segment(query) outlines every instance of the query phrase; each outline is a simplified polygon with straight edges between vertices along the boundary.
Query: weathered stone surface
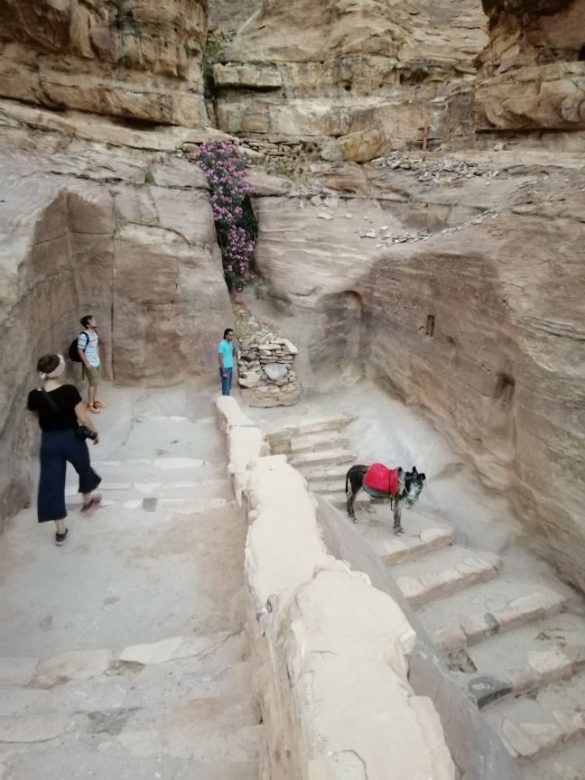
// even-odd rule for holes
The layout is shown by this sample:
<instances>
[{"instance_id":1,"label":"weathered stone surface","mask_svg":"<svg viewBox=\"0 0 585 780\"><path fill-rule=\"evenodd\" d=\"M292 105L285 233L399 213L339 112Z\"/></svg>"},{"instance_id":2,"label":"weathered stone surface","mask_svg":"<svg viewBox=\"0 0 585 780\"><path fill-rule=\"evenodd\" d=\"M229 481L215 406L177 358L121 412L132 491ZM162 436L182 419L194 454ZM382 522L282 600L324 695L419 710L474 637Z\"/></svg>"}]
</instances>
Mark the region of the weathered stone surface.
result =
<instances>
[{"instance_id":1,"label":"weathered stone surface","mask_svg":"<svg viewBox=\"0 0 585 780\"><path fill-rule=\"evenodd\" d=\"M0 95L54 109L66 108L143 120L155 123L200 127L208 123L202 93L201 62L207 28L206 5L202 0L177 0L163 5L149 1L128 0L84 3L77 0L50 1L40 0L34 7L16 0L1 0L0 5Z\"/></svg>"},{"instance_id":2,"label":"weathered stone surface","mask_svg":"<svg viewBox=\"0 0 585 780\"><path fill-rule=\"evenodd\" d=\"M343 773L353 776L384 776L390 761L400 776L454 778L454 767L445 743L440 723L431 701L414 695L407 682L408 657L414 645L415 636L395 601L373 588L367 576L353 572L327 555L315 517L315 508L298 473L288 466L283 455L259 459L249 474L250 527L246 552L246 572L251 596L250 629L254 637L270 755L271 776L333 777ZM377 714L374 719L359 717L362 707Z\"/></svg>"},{"instance_id":3,"label":"weathered stone surface","mask_svg":"<svg viewBox=\"0 0 585 780\"><path fill-rule=\"evenodd\" d=\"M584 96L585 92L585 69L583 65L583 31L585 27L585 0L547 0L531 3L520 0L485 0L483 6L490 19L490 43L477 59L481 67L475 97L476 125L479 130L548 130L585 130Z\"/></svg>"},{"instance_id":4,"label":"weathered stone surface","mask_svg":"<svg viewBox=\"0 0 585 780\"><path fill-rule=\"evenodd\" d=\"M475 92L476 125L479 130L585 130L585 62L572 62L522 68L481 82Z\"/></svg>"},{"instance_id":5,"label":"weathered stone surface","mask_svg":"<svg viewBox=\"0 0 585 780\"><path fill-rule=\"evenodd\" d=\"M255 318L251 318L244 308L238 309L242 329L252 329L242 344L242 349L238 361L238 381L244 401L251 406L268 407L281 405L286 406L295 404L300 398L301 389L293 365L298 350L289 340L275 335L262 326Z\"/></svg>"},{"instance_id":6,"label":"weathered stone surface","mask_svg":"<svg viewBox=\"0 0 585 780\"><path fill-rule=\"evenodd\" d=\"M341 376L356 377L364 372L387 378L404 398L423 403L470 455L487 485L508 491L533 541L574 582L584 587L585 532L582 510L585 465L582 452L582 309L583 289L576 249L585 238L580 214L585 180L579 168L542 175L537 162L559 165L559 155L527 157L524 169L518 169L522 156L501 154L500 162L525 173L515 177L494 169L494 157L476 158L467 167L426 161L421 169L408 160L390 170L379 165L366 168L373 199L350 198L328 206L277 198L259 198L260 229L257 264L274 300L288 304L287 330L300 349L296 369L304 386L331 387ZM337 167L323 178L330 187ZM324 209L333 219L317 218ZM373 231L375 239L360 237Z\"/></svg>"},{"instance_id":7,"label":"weathered stone surface","mask_svg":"<svg viewBox=\"0 0 585 780\"><path fill-rule=\"evenodd\" d=\"M47 142L30 149L26 115L5 115L10 124L3 146L0 164L3 171L0 200L0 218L4 236L0 250L0 330L4 346L3 361L6 381L0 382L2 447L0 487L2 523L30 492L27 466L37 431L24 408L27 392L35 385L34 366L39 355L57 350L64 352L79 328L79 318L89 311L96 316L105 350L105 374L126 382L153 380L171 383L188 373L208 372L213 364L213 346L229 315L229 299L223 276L206 185L196 167L174 155L153 158L152 151L78 143L67 134L48 132ZM42 112L36 111L36 121L42 124Z\"/></svg>"},{"instance_id":8,"label":"weathered stone surface","mask_svg":"<svg viewBox=\"0 0 585 780\"><path fill-rule=\"evenodd\" d=\"M384 4L366 0L343 5L331 0L316 5L309 0L298 0L285 6L275 0L265 2L221 54L223 64L216 67L219 89L217 115L219 126L229 133L272 134L283 137L310 136L317 138L348 136L337 147L341 159L364 161L379 155L387 143L395 147L420 144L422 128L433 127L430 135L441 136L444 119L433 101L446 93L446 82L465 83L471 75L470 60L485 44L482 14L478 3L445 1L437 4L392 2ZM250 89L261 90L273 89L268 97L258 93L253 103L249 99ZM331 160L331 147L325 152Z\"/></svg>"},{"instance_id":9,"label":"weathered stone surface","mask_svg":"<svg viewBox=\"0 0 585 780\"><path fill-rule=\"evenodd\" d=\"M228 65L216 64L213 71L215 84L219 87L242 87L260 89L274 89L282 86L282 75L275 66L256 66L252 64L232 65Z\"/></svg>"}]
</instances>

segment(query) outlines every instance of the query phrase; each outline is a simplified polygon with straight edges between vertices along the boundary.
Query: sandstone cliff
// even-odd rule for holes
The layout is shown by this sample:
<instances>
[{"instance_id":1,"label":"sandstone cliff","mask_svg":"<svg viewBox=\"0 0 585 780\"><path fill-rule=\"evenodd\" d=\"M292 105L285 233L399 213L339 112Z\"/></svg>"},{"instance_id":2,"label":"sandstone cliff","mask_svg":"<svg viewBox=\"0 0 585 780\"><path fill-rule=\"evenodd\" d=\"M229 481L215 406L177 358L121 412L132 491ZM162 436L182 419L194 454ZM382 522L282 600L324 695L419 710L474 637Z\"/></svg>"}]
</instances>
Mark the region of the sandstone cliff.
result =
<instances>
[{"instance_id":1,"label":"sandstone cliff","mask_svg":"<svg viewBox=\"0 0 585 780\"><path fill-rule=\"evenodd\" d=\"M585 239L582 211L585 176L577 158L566 158L561 171L555 158L525 156L522 167L514 156L503 154L460 160L391 157L387 164L360 167L321 164L312 182L322 181L322 195L262 197L258 202L260 229L258 266L270 289L273 317L279 318L300 348L299 369L303 383L324 388L364 374L378 378L406 400L423 405L441 427L474 462L485 483L510 497L530 536L570 579L584 587L585 529L582 510L585 479L584 439L584 290L578 247Z\"/></svg>"},{"instance_id":2,"label":"sandstone cliff","mask_svg":"<svg viewBox=\"0 0 585 780\"><path fill-rule=\"evenodd\" d=\"M15 0L0 0L0 95L57 110L72 109L162 124L177 124L198 127L207 123L202 91L201 64L207 29L206 0L175 0L171 3L158 3L153 0L36 0L32 3Z\"/></svg>"},{"instance_id":3,"label":"sandstone cliff","mask_svg":"<svg viewBox=\"0 0 585 780\"><path fill-rule=\"evenodd\" d=\"M221 64L215 67L218 127L230 133L290 137L309 136L326 149L325 156L365 161L388 149L420 144L423 133L430 137L442 137L448 116L450 92L465 84L473 74L472 60L486 42L482 12L475 1L434 3L362 0L355 2L332 0L316 4L308 0L287 4L269 0L242 27L231 44L221 54ZM327 140L339 139L327 148Z\"/></svg>"},{"instance_id":4,"label":"sandstone cliff","mask_svg":"<svg viewBox=\"0 0 585 780\"><path fill-rule=\"evenodd\" d=\"M43 352L64 351L80 328L79 317L90 312L96 316L105 349L107 373L118 382L176 383L188 374L209 373L214 363L214 343L232 315L205 181L196 167L180 157L184 136L156 136L124 130L123 144L117 130L93 121L93 135L111 143L78 141L70 135L75 123L53 124L50 115L5 103L0 105L1 152L0 215L3 237L0 251L0 338L3 345L0 426L3 444L0 456L0 511L3 520L31 494L28 479L33 425L24 411L27 391L36 386L35 361ZM42 129L29 130L31 123Z\"/></svg>"},{"instance_id":5,"label":"sandstone cliff","mask_svg":"<svg viewBox=\"0 0 585 780\"><path fill-rule=\"evenodd\" d=\"M524 0L482 0L490 21L490 44L477 60L481 67L475 101L477 129L481 131L550 131L585 130L585 0L544 0L540 2L528 2Z\"/></svg>"}]
</instances>

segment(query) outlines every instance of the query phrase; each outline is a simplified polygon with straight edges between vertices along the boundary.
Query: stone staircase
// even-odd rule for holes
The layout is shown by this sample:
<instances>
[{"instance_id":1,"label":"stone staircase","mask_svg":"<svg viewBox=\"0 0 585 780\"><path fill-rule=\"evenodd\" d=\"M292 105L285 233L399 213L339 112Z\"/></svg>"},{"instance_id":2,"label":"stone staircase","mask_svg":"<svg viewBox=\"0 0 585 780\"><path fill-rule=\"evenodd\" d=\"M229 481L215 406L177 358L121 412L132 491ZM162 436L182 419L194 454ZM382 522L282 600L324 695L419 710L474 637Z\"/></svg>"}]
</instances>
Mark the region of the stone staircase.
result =
<instances>
[{"instance_id":1,"label":"stone staircase","mask_svg":"<svg viewBox=\"0 0 585 780\"><path fill-rule=\"evenodd\" d=\"M404 535L396 537L391 530L391 510L385 503L371 502L361 491L356 500L357 530L391 569L398 585L425 625L456 682L476 704L516 760L527 780L585 780L585 620L579 612L575 594L549 572L542 578L542 564L535 562L533 572L487 550L476 550L457 543L456 534L447 524L439 523L412 509L403 513ZM333 418L319 421L319 431L311 431L309 423L272 434L271 440L305 476L313 491L334 504L345 515L345 474L352 460L348 442L342 435L347 418ZM297 452L306 455L300 461Z\"/></svg>"},{"instance_id":2,"label":"stone staircase","mask_svg":"<svg viewBox=\"0 0 585 780\"><path fill-rule=\"evenodd\" d=\"M208 780L257 780L264 776L264 734L243 627L243 550L246 520L232 498L226 471L224 444L211 416L194 421L180 416L138 414L122 445L106 460L93 462L102 479L103 506L89 517L80 517L74 475L68 485L70 535L63 549L53 546L53 528L36 526L34 512L24 511L4 536L0 559L4 597L0 607L0 777L12 780L42 777L52 780L170 778L204 778ZM100 447L108 446L107 427ZM108 420L104 412L100 430Z\"/></svg>"}]
</instances>

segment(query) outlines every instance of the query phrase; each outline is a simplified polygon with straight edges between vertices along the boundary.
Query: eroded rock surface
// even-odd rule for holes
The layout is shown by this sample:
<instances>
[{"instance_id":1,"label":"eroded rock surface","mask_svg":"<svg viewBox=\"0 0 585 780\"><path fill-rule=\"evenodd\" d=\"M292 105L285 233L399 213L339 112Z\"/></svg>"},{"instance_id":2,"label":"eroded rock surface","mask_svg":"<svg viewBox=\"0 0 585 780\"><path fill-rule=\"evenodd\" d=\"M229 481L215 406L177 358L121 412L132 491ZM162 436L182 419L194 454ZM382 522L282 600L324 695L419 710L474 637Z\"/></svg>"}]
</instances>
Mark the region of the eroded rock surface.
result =
<instances>
[{"instance_id":1,"label":"eroded rock surface","mask_svg":"<svg viewBox=\"0 0 585 780\"><path fill-rule=\"evenodd\" d=\"M582 514L585 462L583 458L583 282L577 249L585 238L581 213L585 190L585 176L581 168L555 170L558 159L551 155L545 178L528 153L520 167L518 158L501 153L499 157L479 156L445 165L440 159L417 165L410 157L396 167L396 156L387 165L315 167L314 176L329 187L323 196L259 198L260 233L257 262L288 332L299 347L299 372L304 385L326 387L364 372L386 382L407 401L422 403L474 461L486 484L510 495L531 536L569 579L584 586L585 531Z\"/></svg>"},{"instance_id":2,"label":"eroded rock surface","mask_svg":"<svg viewBox=\"0 0 585 780\"><path fill-rule=\"evenodd\" d=\"M166 152L86 144L59 133L42 131L32 135L5 103L2 151L0 155L2 174L0 209L3 239L0 249L0 332L3 345L0 427L3 439L0 493L3 519L22 503L29 490L27 479L32 429L24 410L27 391L36 385L35 362L43 352L64 351L79 329L79 317L91 311L97 318L104 347L107 373L119 382L176 383L187 375L208 372L213 364L213 346L231 313L205 180L195 166L175 154L174 142ZM136 147L145 140L137 133Z\"/></svg>"},{"instance_id":3,"label":"eroded rock surface","mask_svg":"<svg viewBox=\"0 0 585 780\"><path fill-rule=\"evenodd\" d=\"M532 3L521 0L484 0L483 5L490 18L490 43L477 60L481 67L476 95L476 121L479 130L585 130L585 0L554 0Z\"/></svg>"},{"instance_id":4,"label":"eroded rock surface","mask_svg":"<svg viewBox=\"0 0 585 780\"><path fill-rule=\"evenodd\" d=\"M484 21L480 8L473 2L442 2L429 10L428 4L393 2L383 4L367 0L349 3L329 1L317 4L307 0L297 0L293 3L265 2L259 11L242 27L231 44L226 47L214 72L219 94L216 111L220 128L238 134L264 134L289 137L310 136L324 142L326 159L344 159L362 162L382 154L386 149L420 143L424 127L429 138L444 135L449 113L447 95L452 85L466 83L473 73L471 60L485 44ZM339 139L328 145L325 141L332 138Z\"/></svg>"},{"instance_id":5,"label":"eroded rock surface","mask_svg":"<svg viewBox=\"0 0 585 780\"><path fill-rule=\"evenodd\" d=\"M40 0L34 4L11 0L0 0L0 95L57 110L72 109L133 119L159 124L178 124L195 127L206 125L206 114L202 92L201 62L207 29L206 4L201 0L175 0L171 3L158 3L151 0L112 0L83 2L79 0Z\"/></svg>"}]
</instances>

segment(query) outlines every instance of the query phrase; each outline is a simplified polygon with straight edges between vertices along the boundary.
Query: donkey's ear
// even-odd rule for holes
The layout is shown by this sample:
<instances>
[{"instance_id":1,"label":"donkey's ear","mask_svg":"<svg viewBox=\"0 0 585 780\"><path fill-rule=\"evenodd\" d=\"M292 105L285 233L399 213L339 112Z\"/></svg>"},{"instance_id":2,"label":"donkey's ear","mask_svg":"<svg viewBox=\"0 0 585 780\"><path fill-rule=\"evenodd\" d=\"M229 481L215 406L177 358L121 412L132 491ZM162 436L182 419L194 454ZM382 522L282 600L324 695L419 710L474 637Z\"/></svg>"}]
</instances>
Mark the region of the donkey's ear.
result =
<instances>
[{"instance_id":1,"label":"donkey's ear","mask_svg":"<svg viewBox=\"0 0 585 780\"><path fill-rule=\"evenodd\" d=\"M420 480L423 481L427 478L426 477L425 473L421 473L418 475Z\"/></svg>"},{"instance_id":2,"label":"donkey's ear","mask_svg":"<svg viewBox=\"0 0 585 780\"><path fill-rule=\"evenodd\" d=\"M416 466L413 466L413 470L412 472L413 476L417 476L418 474Z\"/></svg>"}]
</instances>

